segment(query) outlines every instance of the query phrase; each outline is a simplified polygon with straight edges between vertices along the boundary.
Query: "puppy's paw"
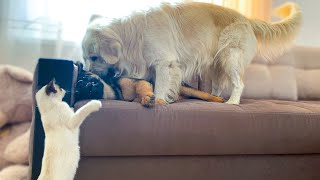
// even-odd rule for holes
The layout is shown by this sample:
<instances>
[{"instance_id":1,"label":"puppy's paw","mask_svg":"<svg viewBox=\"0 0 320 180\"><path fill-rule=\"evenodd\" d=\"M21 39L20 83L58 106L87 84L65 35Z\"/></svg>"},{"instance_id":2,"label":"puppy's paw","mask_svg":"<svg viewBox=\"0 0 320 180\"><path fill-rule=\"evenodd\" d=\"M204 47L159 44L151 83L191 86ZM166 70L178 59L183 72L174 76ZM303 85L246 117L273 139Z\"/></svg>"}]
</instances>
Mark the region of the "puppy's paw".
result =
<instances>
[{"instance_id":1,"label":"puppy's paw","mask_svg":"<svg viewBox=\"0 0 320 180\"><path fill-rule=\"evenodd\" d=\"M91 100L89 103L90 106L93 112L98 111L102 106L102 105L101 101L97 100Z\"/></svg>"},{"instance_id":2,"label":"puppy's paw","mask_svg":"<svg viewBox=\"0 0 320 180\"><path fill-rule=\"evenodd\" d=\"M155 99L156 99L154 95L150 95L152 96L145 96L141 98L141 104L145 107L153 107L155 104Z\"/></svg>"},{"instance_id":3,"label":"puppy's paw","mask_svg":"<svg viewBox=\"0 0 320 180\"><path fill-rule=\"evenodd\" d=\"M224 99L223 98L218 96L214 96L212 95L209 99L210 102L216 102L223 103L224 101Z\"/></svg>"}]
</instances>

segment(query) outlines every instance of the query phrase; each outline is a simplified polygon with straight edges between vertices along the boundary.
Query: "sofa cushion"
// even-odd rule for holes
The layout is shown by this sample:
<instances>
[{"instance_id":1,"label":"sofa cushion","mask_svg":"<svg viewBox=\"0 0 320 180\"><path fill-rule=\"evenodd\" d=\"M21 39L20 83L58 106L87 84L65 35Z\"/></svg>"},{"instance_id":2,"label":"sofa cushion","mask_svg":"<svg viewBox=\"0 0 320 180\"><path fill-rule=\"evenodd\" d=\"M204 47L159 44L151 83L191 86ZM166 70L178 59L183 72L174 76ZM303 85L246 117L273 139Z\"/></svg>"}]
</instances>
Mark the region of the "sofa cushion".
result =
<instances>
[{"instance_id":1,"label":"sofa cushion","mask_svg":"<svg viewBox=\"0 0 320 180\"><path fill-rule=\"evenodd\" d=\"M293 51L295 58L296 77L297 79L298 95L299 99L304 99L304 100L308 99L319 100L320 98L320 48L316 47L294 47Z\"/></svg>"},{"instance_id":2,"label":"sofa cushion","mask_svg":"<svg viewBox=\"0 0 320 180\"><path fill-rule=\"evenodd\" d=\"M251 154L297 154L320 153L320 101L314 101L296 102L273 100L243 100L239 106L233 105L206 102L197 100L183 100L183 101L168 105L160 106L150 109L145 108L136 103L119 101L103 101L103 107L100 111L90 115L81 127L80 140L81 150L82 156L133 156L139 155L143 156L156 155L228 155ZM76 109L80 107L87 102L83 101L76 104Z\"/></svg>"},{"instance_id":3,"label":"sofa cushion","mask_svg":"<svg viewBox=\"0 0 320 180\"><path fill-rule=\"evenodd\" d=\"M268 61L258 57L256 57L246 70L244 77L245 88L242 96L243 98L266 99L291 100L320 100L320 88L319 84L320 72L320 47L301 47L297 46L273 61ZM203 74L199 84L200 89L211 93L211 80ZM227 99L230 95L230 90L223 90L223 96Z\"/></svg>"},{"instance_id":4,"label":"sofa cushion","mask_svg":"<svg viewBox=\"0 0 320 180\"><path fill-rule=\"evenodd\" d=\"M245 87L241 98L258 99L268 99L287 100L291 100L295 101L298 100L298 91L296 79L296 70L294 66L295 60L294 54L291 50L277 59L270 62L264 59L257 57L254 58L252 63L248 67L245 72L244 81ZM199 88L207 92L211 93L211 89L212 85L211 78L207 75L203 75L199 84ZM224 97L227 99L230 97L231 89L224 89L222 95Z\"/></svg>"}]
</instances>

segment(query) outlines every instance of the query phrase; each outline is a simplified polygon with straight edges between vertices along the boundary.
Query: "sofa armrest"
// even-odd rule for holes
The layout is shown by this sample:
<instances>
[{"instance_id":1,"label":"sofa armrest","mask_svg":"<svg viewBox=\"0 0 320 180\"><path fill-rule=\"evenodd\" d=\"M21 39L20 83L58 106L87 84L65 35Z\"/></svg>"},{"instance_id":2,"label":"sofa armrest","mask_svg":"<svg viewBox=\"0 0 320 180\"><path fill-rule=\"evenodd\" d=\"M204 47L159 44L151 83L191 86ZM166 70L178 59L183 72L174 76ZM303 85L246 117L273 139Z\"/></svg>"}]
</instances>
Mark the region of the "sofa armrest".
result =
<instances>
[{"instance_id":1,"label":"sofa armrest","mask_svg":"<svg viewBox=\"0 0 320 180\"><path fill-rule=\"evenodd\" d=\"M29 171L29 178L27 179L36 180L40 174L44 147L44 139L45 137L40 115L35 99L35 93L42 87L48 83L55 77L57 83L62 88L66 90L66 94L63 100L73 107L75 100L74 95L76 82L78 73L78 68L73 62L68 60L50 59L44 59L40 58L35 70L34 76L33 87L33 114L31 127L29 159L30 168Z\"/></svg>"}]
</instances>

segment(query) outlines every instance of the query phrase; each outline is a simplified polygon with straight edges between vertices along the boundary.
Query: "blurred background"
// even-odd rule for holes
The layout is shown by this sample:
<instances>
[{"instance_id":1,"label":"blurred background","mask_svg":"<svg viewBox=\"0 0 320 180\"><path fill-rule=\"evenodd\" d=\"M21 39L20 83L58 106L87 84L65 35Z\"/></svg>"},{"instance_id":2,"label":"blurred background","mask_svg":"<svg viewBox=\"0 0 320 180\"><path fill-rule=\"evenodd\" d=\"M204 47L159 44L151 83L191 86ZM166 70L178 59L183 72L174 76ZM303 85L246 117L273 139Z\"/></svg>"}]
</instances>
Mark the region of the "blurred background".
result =
<instances>
[{"instance_id":1,"label":"blurred background","mask_svg":"<svg viewBox=\"0 0 320 180\"><path fill-rule=\"evenodd\" d=\"M81 41L86 29L89 20L92 14L100 14L112 18L122 17L128 15L131 11L136 10L146 9L151 6L155 6L161 2L183 2L191 0L138 0L134 1L130 0L36 0L0 0L0 64L9 64L19 66L27 69L33 71L38 58L40 57L70 59L75 61L82 60L81 47ZM295 44L305 46L320 46L320 27L319 14L320 1L314 0L292 0L299 4L303 12L304 20L302 30ZM278 19L271 18L272 8L279 6L287 0L196 0L198 1L212 3L235 9L248 17L262 19L268 21L274 21Z\"/></svg>"}]
</instances>

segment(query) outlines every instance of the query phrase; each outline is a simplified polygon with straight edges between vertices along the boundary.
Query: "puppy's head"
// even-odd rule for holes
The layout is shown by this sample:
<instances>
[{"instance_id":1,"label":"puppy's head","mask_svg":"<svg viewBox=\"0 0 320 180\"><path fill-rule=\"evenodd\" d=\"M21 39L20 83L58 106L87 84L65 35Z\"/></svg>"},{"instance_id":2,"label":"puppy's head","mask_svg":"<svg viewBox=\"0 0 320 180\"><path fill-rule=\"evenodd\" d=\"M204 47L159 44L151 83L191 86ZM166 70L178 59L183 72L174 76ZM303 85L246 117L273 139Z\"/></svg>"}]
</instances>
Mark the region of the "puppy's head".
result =
<instances>
[{"instance_id":1,"label":"puppy's head","mask_svg":"<svg viewBox=\"0 0 320 180\"><path fill-rule=\"evenodd\" d=\"M96 75L90 72L84 70L83 67L84 67L82 63L78 61L78 62L74 63L78 66L78 76L75 89L76 89L75 94L76 101L82 100L85 99L102 99L104 95L103 93L104 85L101 79Z\"/></svg>"},{"instance_id":2,"label":"puppy's head","mask_svg":"<svg viewBox=\"0 0 320 180\"><path fill-rule=\"evenodd\" d=\"M89 72L81 71L78 76L78 80L76 84L76 91L75 95L76 97L76 101L82 100L85 99L103 99L104 95L104 85L99 77Z\"/></svg>"},{"instance_id":3,"label":"puppy's head","mask_svg":"<svg viewBox=\"0 0 320 180\"><path fill-rule=\"evenodd\" d=\"M122 56L122 45L121 41L119 37L112 29L108 28L109 22L103 18L94 19L94 20L90 23L82 42L83 57L86 63L86 66L88 66L90 71L97 75L101 77L106 76L111 69L116 70L117 64Z\"/></svg>"}]
</instances>

